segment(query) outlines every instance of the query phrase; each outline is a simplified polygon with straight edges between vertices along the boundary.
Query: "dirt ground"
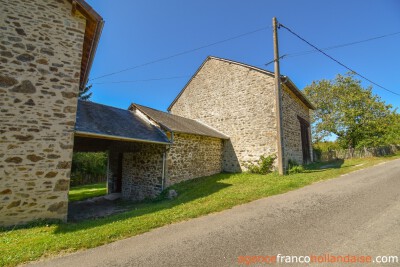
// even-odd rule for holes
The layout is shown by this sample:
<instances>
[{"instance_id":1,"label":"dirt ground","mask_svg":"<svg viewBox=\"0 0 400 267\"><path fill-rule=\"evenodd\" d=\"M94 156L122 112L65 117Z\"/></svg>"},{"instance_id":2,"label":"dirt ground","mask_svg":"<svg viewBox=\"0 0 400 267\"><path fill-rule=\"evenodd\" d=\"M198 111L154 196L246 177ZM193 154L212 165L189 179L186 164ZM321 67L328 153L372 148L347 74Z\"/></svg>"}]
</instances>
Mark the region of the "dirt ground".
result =
<instances>
[{"instance_id":1,"label":"dirt ground","mask_svg":"<svg viewBox=\"0 0 400 267\"><path fill-rule=\"evenodd\" d=\"M105 217L114 214L123 212L129 209L126 206L122 205L120 199L112 200L108 199L104 196L102 196L81 201L71 202L68 207L68 222L76 222L88 219L92 219Z\"/></svg>"}]
</instances>

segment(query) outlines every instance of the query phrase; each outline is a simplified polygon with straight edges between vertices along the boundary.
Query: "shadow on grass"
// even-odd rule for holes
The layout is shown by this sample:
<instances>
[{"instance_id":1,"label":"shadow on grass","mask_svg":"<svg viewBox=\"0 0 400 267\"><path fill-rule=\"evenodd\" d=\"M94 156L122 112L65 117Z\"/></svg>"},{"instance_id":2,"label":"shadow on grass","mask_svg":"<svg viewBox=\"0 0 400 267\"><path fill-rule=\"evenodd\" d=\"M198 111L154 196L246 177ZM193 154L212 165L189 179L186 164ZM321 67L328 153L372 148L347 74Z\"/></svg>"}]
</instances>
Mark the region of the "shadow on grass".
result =
<instances>
[{"instance_id":1,"label":"shadow on grass","mask_svg":"<svg viewBox=\"0 0 400 267\"><path fill-rule=\"evenodd\" d=\"M336 160L325 162L317 162L309 164L304 166L305 172L311 173L316 172L321 172L332 169L336 169L345 168L341 165L345 164L343 159L338 159ZM344 166L347 167L352 167L350 166Z\"/></svg>"},{"instance_id":2,"label":"shadow on grass","mask_svg":"<svg viewBox=\"0 0 400 267\"><path fill-rule=\"evenodd\" d=\"M224 183L222 181L230 178L233 174L225 173L195 179L177 184L168 188L162 192L158 198L137 203L122 201L118 202L115 204L126 207L131 210L125 212L98 219L90 219L76 223L64 223L58 224L57 228L55 231L56 234L61 234L88 229L105 225L118 221L122 221L126 220L169 209L182 204L188 203L197 199L211 195L232 185ZM167 191L173 189L177 191L178 195L175 199L169 200L165 198L167 193Z\"/></svg>"}]
</instances>

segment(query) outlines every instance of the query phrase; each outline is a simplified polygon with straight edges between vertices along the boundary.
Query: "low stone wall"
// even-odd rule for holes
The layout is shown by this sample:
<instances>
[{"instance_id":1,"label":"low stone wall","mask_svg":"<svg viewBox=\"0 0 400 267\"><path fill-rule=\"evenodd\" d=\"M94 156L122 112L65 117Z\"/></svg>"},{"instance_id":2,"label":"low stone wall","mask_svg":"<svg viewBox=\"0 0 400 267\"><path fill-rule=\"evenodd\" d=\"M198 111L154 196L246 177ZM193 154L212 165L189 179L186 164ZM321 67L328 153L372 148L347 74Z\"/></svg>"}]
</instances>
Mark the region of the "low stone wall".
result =
<instances>
[{"instance_id":1,"label":"low stone wall","mask_svg":"<svg viewBox=\"0 0 400 267\"><path fill-rule=\"evenodd\" d=\"M167 154L167 175L166 186L168 186L187 180L204 176L213 175L222 171L222 160L223 140L216 138L188 134L176 133L174 135L174 142Z\"/></svg>"},{"instance_id":2,"label":"low stone wall","mask_svg":"<svg viewBox=\"0 0 400 267\"><path fill-rule=\"evenodd\" d=\"M85 19L71 16L71 5L66 1L38 0L32 1L12 0L0 0L0 225L11 225L24 223L36 219L52 218L65 220L67 213L70 170L72 158L73 138L81 64L81 58L85 28Z\"/></svg>"}]
</instances>

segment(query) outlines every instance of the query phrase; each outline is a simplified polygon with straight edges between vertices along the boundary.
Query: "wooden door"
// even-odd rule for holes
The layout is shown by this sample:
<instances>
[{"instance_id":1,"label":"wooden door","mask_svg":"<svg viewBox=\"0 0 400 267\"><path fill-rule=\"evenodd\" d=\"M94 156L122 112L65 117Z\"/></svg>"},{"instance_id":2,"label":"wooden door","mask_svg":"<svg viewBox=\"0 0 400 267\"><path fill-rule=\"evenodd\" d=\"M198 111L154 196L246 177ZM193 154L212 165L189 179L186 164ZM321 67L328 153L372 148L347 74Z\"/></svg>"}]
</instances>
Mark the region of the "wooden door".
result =
<instances>
[{"instance_id":1,"label":"wooden door","mask_svg":"<svg viewBox=\"0 0 400 267\"><path fill-rule=\"evenodd\" d=\"M306 164L311 162L310 142L310 138L309 131L310 124L307 121L300 117L298 117L299 121L300 121L301 133L302 152L303 156L303 164Z\"/></svg>"},{"instance_id":2,"label":"wooden door","mask_svg":"<svg viewBox=\"0 0 400 267\"><path fill-rule=\"evenodd\" d=\"M306 164L310 162L311 161L310 152L309 132L309 128L307 125L303 124L301 124L301 134L302 144L303 160L303 164Z\"/></svg>"}]
</instances>

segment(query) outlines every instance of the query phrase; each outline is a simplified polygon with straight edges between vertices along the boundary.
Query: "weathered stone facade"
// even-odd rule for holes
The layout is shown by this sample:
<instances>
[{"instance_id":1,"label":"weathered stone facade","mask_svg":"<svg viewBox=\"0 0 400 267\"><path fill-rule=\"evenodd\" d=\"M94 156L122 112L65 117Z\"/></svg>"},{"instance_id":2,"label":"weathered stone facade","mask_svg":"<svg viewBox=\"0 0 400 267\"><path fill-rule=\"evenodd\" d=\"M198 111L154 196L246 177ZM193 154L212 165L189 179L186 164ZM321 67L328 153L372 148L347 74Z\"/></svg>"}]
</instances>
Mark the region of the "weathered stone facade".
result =
<instances>
[{"instance_id":1,"label":"weathered stone facade","mask_svg":"<svg viewBox=\"0 0 400 267\"><path fill-rule=\"evenodd\" d=\"M224 144L223 170L230 172L239 172L246 169L246 163L257 161L261 155L271 155L277 153L277 132L276 99L273 73L233 61L209 57L204 63L171 105L169 111L173 114L201 121L230 137ZM300 124L297 115L309 122L309 108L284 85L282 104L283 116L282 120L284 141L284 158L286 164L289 158L303 164Z\"/></svg>"},{"instance_id":2,"label":"weathered stone facade","mask_svg":"<svg viewBox=\"0 0 400 267\"><path fill-rule=\"evenodd\" d=\"M294 160L299 164L303 164L303 159L302 142L300 128L300 122L298 117L310 122L309 113L309 108L301 101L284 85L282 87L283 94L282 103L282 116L283 114L282 123L283 132L284 148L284 157L286 161L290 160ZM310 160L312 161L311 131L308 127L309 139Z\"/></svg>"},{"instance_id":3,"label":"weathered stone facade","mask_svg":"<svg viewBox=\"0 0 400 267\"><path fill-rule=\"evenodd\" d=\"M138 142L130 142L114 144L110 147L108 161L108 193L118 192L117 187L119 171L121 174L121 188L122 198L128 200L139 201L156 197L162 190L162 189L177 183L195 178L216 174L222 172L222 156L223 140L216 138L190 134L178 133L174 133L174 143L168 146L157 144Z\"/></svg>"},{"instance_id":4,"label":"weathered stone facade","mask_svg":"<svg viewBox=\"0 0 400 267\"><path fill-rule=\"evenodd\" d=\"M137 151L123 154L122 165L122 198L131 200L138 201L148 198L150 199L155 197L162 191L163 165L163 155L166 150L165 146L161 145L144 143L136 143Z\"/></svg>"},{"instance_id":5,"label":"weathered stone facade","mask_svg":"<svg viewBox=\"0 0 400 267\"><path fill-rule=\"evenodd\" d=\"M67 1L39 0L32 1L16 0L0 0L0 134L0 225L10 225L22 223L38 218L66 219L67 211L70 169L72 156L73 136L81 63L81 56L85 30L85 19L71 15L71 5Z\"/></svg>"},{"instance_id":6,"label":"weathered stone facade","mask_svg":"<svg viewBox=\"0 0 400 267\"><path fill-rule=\"evenodd\" d=\"M226 141L224 146L223 165L223 171L237 172L245 169L246 162L256 162L261 155L275 154L277 150L276 138L277 134L276 126L274 82L273 77L249 68L215 59L209 59L189 83L182 94L173 105L170 112L174 114L200 121L211 126L230 137L230 141Z\"/></svg>"},{"instance_id":7,"label":"weathered stone facade","mask_svg":"<svg viewBox=\"0 0 400 267\"><path fill-rule=\"evenodd\" d=\"M205 176L213 175L222 171L222 158L223 140L216 138L197 135L178 133L174 133L174 141L167 153L167 172L166 187L183 181Z\"/></svg>"}]
</instances>

